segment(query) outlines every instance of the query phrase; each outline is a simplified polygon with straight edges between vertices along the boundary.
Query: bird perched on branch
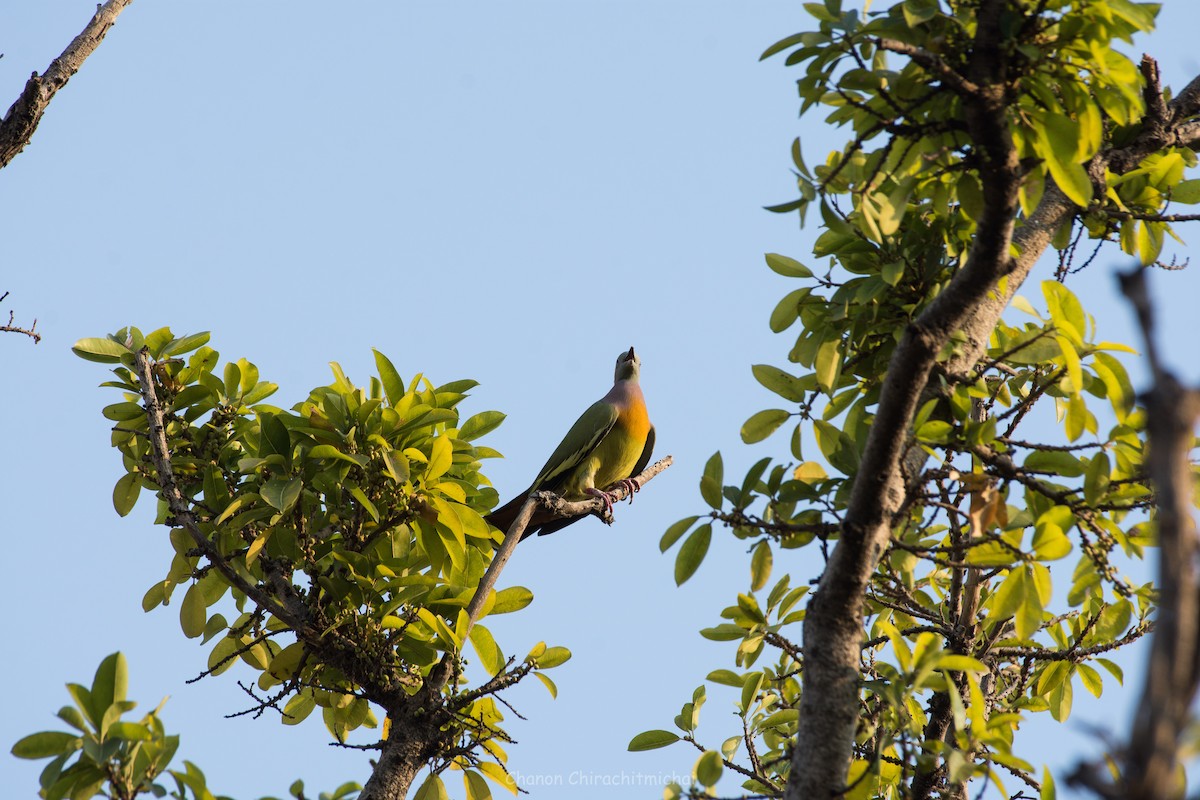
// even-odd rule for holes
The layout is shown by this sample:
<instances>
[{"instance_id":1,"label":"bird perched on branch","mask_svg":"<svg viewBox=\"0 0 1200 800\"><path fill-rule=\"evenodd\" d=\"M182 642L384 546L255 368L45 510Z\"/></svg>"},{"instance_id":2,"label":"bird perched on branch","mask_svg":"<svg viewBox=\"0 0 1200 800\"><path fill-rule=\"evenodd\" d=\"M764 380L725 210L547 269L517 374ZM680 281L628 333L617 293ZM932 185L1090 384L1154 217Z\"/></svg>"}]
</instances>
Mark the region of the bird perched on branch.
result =
<instances>
[{"instance_id":1,"label":"bird perched on branch","mask_svg":"<svg viewBox=\"0 0 1200 800\"><path fill-rule=\"evenodd\" d=\"M588 408L569 430L529 488L487 516L487 521L506 533L532 492L546 490L573 501L599 496L610 507L616 496L603 490L607 486L629 481L630 498L640 487L630 479L645 469L651 456L655 435L639 384L640 362L633 347L617 357L614 385L606 395ZM545 536L569 525L582 517L556 517L548 511L539 507L522 535L522 540L535 532Z\"/></svg>"}]
</instances>

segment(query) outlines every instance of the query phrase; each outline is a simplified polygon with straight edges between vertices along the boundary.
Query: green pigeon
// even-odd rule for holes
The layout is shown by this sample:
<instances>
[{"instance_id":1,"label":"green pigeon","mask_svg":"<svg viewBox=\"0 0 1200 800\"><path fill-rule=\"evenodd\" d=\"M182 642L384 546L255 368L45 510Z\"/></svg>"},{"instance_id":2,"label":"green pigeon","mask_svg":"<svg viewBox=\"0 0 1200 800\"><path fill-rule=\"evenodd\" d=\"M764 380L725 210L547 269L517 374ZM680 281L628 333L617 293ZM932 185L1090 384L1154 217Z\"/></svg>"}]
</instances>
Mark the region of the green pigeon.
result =
<instances>
[{"instance_id":1,"label":"green pigeon","mask_svg":"<svg viewBox=\"0 0 1200 800\"><path fill-rule=\"evenodd\" d=\"M615 484L625 484L632 496L640 487L630 479L641 472L649 462L655 439L655 430L650 422L643 394L639 385L640 361L632 347L617 357L614 385L605 396L590 406L573 425L549 458L529 488L487 516L487 522L506 533L532 492L547 490L573 501L599 496L610 509L616 496L602 489ZM534 534L547 535L578 521L581 517L556 518L544 509L538 508L523 534L522 539Z\"/></svg>"}]
</instances>

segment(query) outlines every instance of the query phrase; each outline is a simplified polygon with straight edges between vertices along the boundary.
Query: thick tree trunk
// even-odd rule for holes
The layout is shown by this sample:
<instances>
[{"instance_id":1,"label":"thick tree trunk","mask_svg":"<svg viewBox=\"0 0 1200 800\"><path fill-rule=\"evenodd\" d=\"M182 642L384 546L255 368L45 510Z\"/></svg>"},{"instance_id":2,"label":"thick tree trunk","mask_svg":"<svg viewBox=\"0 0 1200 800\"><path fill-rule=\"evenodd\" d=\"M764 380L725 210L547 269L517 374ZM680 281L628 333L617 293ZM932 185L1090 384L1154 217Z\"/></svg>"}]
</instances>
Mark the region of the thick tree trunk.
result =
<instances>
[{"instance_id":1,"label":"thick tree trunk","mask_svg":"<svg viewBox=\"0 0 1200 800\"><path fill-rule=\"evenodd\" d=\"M404 800L407 796L414 779L425 764L421 744L397 730L393 729L389 738L385 743L379 759L358 800Z\"/></svg>"}]
</instances>

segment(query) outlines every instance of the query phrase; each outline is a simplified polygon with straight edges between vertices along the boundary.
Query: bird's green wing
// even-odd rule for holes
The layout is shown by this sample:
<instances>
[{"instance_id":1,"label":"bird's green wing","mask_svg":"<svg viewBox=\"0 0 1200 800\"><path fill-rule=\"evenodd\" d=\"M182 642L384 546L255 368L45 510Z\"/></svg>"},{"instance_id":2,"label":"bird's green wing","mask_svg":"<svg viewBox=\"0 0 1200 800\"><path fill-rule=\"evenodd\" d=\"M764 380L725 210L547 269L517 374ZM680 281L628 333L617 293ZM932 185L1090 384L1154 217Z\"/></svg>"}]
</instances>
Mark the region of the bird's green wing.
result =
<instances>
[{"instance_id":1,"label":"bird's green wing","mask_svg":"<svg viewBox=\"0 0 1200 800\"><path fill-rule=\"evenodd\" d=\"M532 491L552 483L556 480L565 476L589 455L614 426L618 418L618 410L615 405L601 399L588 408L573 425L540 471L531 488Z\"/></svg>"},{"instance_id":2,"label":"bird's green wing","mask_svg":"<svg viewBox=\"0 0 1200 800\"><path fill-rule=\"evenodd\" d=\"M628 477L631 478L638 475L648 466L652 453L655 442L655 430L652 425L648 431L645 443L641 454L639 458Z\"/></svg>"}]
</instances>

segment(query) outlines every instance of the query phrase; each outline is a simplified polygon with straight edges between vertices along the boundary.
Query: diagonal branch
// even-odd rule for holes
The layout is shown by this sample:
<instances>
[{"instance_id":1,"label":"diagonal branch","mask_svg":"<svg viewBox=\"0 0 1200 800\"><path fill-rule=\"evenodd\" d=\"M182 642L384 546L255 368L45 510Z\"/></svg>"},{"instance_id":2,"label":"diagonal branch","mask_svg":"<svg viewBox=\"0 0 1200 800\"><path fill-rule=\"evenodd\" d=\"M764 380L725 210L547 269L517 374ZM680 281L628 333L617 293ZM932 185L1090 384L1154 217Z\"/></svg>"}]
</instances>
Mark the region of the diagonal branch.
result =
<instances>
[{"instance_id":1,"label":"diagonal branch","mask_svg":"<svg viewBox=\"0 0 1200 800\"><path fill-rule=\"evenodd\" d=\"M107 0L96 12L85 28L48 67L43 74L33 73L21 94L0 122L0 168L6 166L30 141L51 99L81 67L86 58L96 49L123 10L133 0Z\"/></svg>"},{"instance_id":2,"label":"diagonal branch","mask_svg":"<svg viewBox=\"0 0 1200 800\"><path fill-rule=\"evenodd\" d=\"M467 623L462 636L465 641L471 629L480 618L487 600L502 570L509 560L539 505L561 517L571 517L595 514L607 524L612 524L612 507L598 497L581 501L567 501L551 492L541 491L530 495L507 532L467 606ZM605 489L617 498L612 502L621 502L673 464L673 456L669 455L647 467L642 473L629 479L637 488L631 489L628 482L621 482ZM450 678L456 654L448 651L431 672L423 690L430 701L439 694Z\"/></svg>"},{"instance_id":3,"label":"diagonal branch","mask_svg":"<svg viewBox=\"0 0 1200 800\"><path fill-rule=\"evenodd\" d=\"M134 366L149 426L150 459L154 466L160 491L175 521L189 533L197 547L229 583L264 610L289 625L293 630L300 631L307 627L306 614L302 604L291 602L284 605L266 593L261 586L251 583L238 573L201 529L197 519L176 483L171 463L169 446L166 438L163 408L157 396L148 348L144 347L134 354Z\"/></svg>"},{"instance_id":4,"label":"diagonal branch","mask_svg":"<svg viewBox=\"0 0 1200 800\"><path fill-rule=\"evenodd\" d=\"M889 38L878 38L873 40L880 49L906 56L930 73L955 92L962 95L973 95L978 93L980 87L956 71L939 56L909 43Z\"/></svg>"}]
</instances>

